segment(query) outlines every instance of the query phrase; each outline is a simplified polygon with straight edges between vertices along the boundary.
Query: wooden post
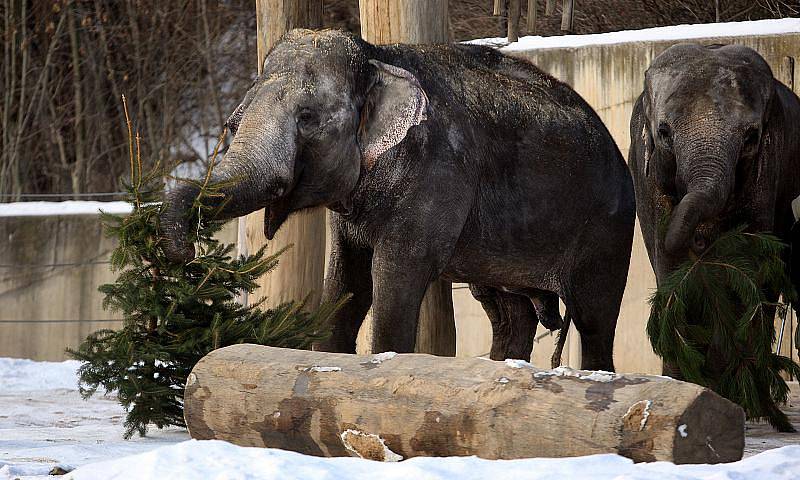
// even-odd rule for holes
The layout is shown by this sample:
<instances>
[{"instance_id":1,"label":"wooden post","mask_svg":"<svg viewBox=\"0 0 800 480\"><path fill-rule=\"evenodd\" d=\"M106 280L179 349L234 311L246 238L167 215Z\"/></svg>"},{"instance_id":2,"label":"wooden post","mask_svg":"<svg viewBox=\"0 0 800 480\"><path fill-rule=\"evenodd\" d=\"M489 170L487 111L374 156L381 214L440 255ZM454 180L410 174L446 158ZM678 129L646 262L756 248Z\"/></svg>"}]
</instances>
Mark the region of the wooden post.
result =
<instances>
[{"instance_id":1,"label":"wooden post","mask_svg":"<svg viewBox=\"0 0 800 480\"><path fill-rule=\"evenodd\" d=\"M539 370L522 361L495 362L477 358L439 358L420 354L366 356L305 351L252 345L237 345L218 349L202 358L188 375L184 404L185 419L191 438L224 440L238 445L278 448L319 456L360 456L378 461L423 456L476 455L484 459L575 456L615 452L636 461L671 461L675 463L716 463L740 460L743 455L745 415L739 406L701 386L656 376L581 371L563 367L553 370Z\"/></svg>"},{"instance_id":2,"label":"wooden post","mask_svg":"<svg viewBox=\"0 0 800 480\"><path fill-rule=\"evenodd\" d=\"M556 0L546 0L545 15L548 16L552 16L555 12L555 6Z\"/></svg>"},{"instance_id":3,"label":"wooden post","mask_svg":"<svg viewBox=\"0 0 800 480\"><path fill-rule=\"evenodd\" d=\"M574 26L574 0L563 0L562 7L562 17L561 30L569 33L573 32Z\"/></svg>"},{"instance_id":4,"label":"wooden post","mask_svg":"<svg viewBox=\"0 0 800 480\"><path fill-rule=\"evenodd\" d=\"M255 301L267 297L267 305L275 305L284 301L301 299L310 294L308 308L315 308L320 302L324 277L325 247L325 210L321 207L290 216L267 248L267 256L290 244L294 246L280 256L280 265L260 281L260 286L251 298ZM258 68L260 74L267 53L286 31L297 27L320 28L322 21L322 0L256 0ZM264 211L260 210L239 220L245 224L245 245L240 245L240 252L255 251L267 243L264 233Z\"/></svg>"},{"instance_id":5,"label":"wooden post","mask_svg":"<svg viewBox=\"0 0 800 480\"><path fill-rule=\"evenodd\" d=\"M528 34L532 35L536 33L536 28L537 10L537 0L528 0L528 7L527 26Z\"/></svg>"},{"instance_id":6,"label":"wooden post","mask_svg":"<svg viewBox=\"0 0 800 480\"><path fill-rule=\"evenodd\" d=\"M407 1L403 0L359 0L362 38L374 44L389 44L394 43L423 44L446 43L450 42L448 19L448 0ZM437 280L430 285L420 310L416 351L444 356L455 356L455 325L452 302L452 284L443 280ZM367 318L363 330L371 329L371 319Z\"/></svg>"},{"instance_id":7,"label":"wooden post","mask_svg":"<svg viewBox=\"0 0 800 480\"><path fill-rule=\"evenodd\" d=\"M499 16L503 14L503 8L504 0L494 0L493 11L493 15L495 16Z\"/></svg>"},{"instance_id":8,"label":"wooden post","mask_svg":"<svg viewBox=\"0 0 800 480\"><path fill-rule=\"evenodd\" d=\"M519 30L520 8L521 10L520 0L509 0L508 9L508 17L507 38L509 43L517 42L519 39Z\"/></svg>"}]
</instances>

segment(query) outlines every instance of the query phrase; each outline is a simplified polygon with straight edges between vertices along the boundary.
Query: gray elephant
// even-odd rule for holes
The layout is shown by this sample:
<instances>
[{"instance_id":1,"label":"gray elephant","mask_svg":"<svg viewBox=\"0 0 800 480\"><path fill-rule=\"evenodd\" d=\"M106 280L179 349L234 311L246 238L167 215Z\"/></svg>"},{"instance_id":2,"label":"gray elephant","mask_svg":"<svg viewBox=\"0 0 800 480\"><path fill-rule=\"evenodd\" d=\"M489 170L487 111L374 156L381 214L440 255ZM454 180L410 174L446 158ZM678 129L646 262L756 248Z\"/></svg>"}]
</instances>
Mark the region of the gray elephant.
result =
<instances>
[{"instance_id":1,"label":"gray elephant","mask_svg":"<svg viewBox=\"0 0 800 480\"><path fill-rule=\"evenodd\" d=\"M214 172L214 182L238 181L223 190L227 199L219 218L230 218L266 207L264 232L270 240L290 213L321 204L332 210L332 250L323 298L331 301L349 293L354 297L334 317L330 339L320 349L354 353L357 333L371 305L374 317L373 351L413 352L420 306L428 284L438 277L474 285L488 309L496 331L493 359L529 357L538 320L535 302L553 323L552 304L562 297L582 338L584 368L612 370L614 330L628 270L635 214L633 185L625 162L599 117L573 90L529 64L482 46L374 46L343 32L293 30L267 56L262 73L227 123L235 135L226 156ZM166 236L165 250L171 258L184 261L195 254L185 239L188 227L186 212L198 190L186 184L170 194L161 224Z\"/></svg>"},{"instance_id":2,"label":"gray elephant","mask_svg":"<svg viewBox=\"0 0 800 480\"><path fill-rule=\"evenodd\" d=\"M719 233L746 223L751 231L771 232L790 244L794 219L791 203L800 193L800 102L795 94L774 78L769 66L757 52L744 46L680 44L669 48L656 58L646 72L644 90L636 102L631 122L631 145L629 163L636 187L637 209L646 247L659 284L693 251L698 254L705 250ZM672 212L664 235L659 235L659 222ZM665 364L665 373L680 377L679 372ZM798 256L787 258L787 265L798 261ZM796 267L793 282L799 287ZM795 252L800 247L795 238Z\"/></svg>"}]
</instances>

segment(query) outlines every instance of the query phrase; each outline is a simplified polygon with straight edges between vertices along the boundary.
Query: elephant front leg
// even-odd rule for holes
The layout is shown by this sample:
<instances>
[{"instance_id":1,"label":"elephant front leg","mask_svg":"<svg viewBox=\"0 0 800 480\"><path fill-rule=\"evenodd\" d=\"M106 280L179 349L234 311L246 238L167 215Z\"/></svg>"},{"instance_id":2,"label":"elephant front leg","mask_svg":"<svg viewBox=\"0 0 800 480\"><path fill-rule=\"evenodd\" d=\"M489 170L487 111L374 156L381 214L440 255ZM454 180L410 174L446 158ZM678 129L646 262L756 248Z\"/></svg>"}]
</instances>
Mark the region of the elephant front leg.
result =
<instances>
[{"instance_id":1,"label":"elephant front leg","mask_svg":"<svg viewBox=\"0 0 800 480\"><path fill-rule=\"evenodd\" d=\"M332 246L323 295L323 302L336 302L347 295L352 297L335 313L330 322L331 331L327 340L314 345L314 350L347 353L356 353L356 340L360 328L372 302L372 280L371 273L372 253L369 249L354 247L346 243L345 239L337 238L335 225Z\"/></svg>"},{"instance_id":2,"label":"elephant front leg","mask_svg":"<svg viewBox=\"0 0 800 480\"><path fill-rule=\"evenodd\" d=\"M373 327L370 352L375 353L390 351L401 353L411 353L415 352L420 307L429 284L438 274L432 274L432 268L426 264L420 264L419 260L380 257L376 253L372 269L374 301L372 305Z\"/></svg>"}]
</instances>

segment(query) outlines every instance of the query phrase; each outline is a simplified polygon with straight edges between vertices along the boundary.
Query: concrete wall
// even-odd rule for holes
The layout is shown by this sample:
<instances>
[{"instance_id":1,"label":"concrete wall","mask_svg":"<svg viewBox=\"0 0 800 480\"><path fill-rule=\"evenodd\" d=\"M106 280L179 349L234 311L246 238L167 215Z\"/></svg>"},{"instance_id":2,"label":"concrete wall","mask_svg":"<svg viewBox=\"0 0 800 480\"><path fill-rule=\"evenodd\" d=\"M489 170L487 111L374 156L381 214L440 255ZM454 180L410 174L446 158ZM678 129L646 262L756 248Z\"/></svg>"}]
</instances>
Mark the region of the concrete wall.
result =
<instances>
[{"instance_id":1,"label":"concrete wall","mask_svg":"<svg viewBox=\"0 0 800 480\"><path fill-rule=\"evenodd\" d=\"M116 245L116 240L104 236L98 215L72 215L45 217L0 217L0 328L0 356L27 358L42 360L61 360L66 358L64 351L66 347L76 347L89 333L102 328L118 328L121 324L120 315L102 310L103 295L97 290L101 284L114 282L115 276L107 263L110 253ZM222 240L231 243L236 241L235 221L219 233Z\"/></svg>"},{"instance_id":2,"label":"concrete wall","mask_svg":"<svg viewBox=\"0 0 800 480\"><path fill-rule=\"evenodd\" d=\"M654 57L678 41L660 41L522 51L514 54L528 59L545 71L572 86L598 112L626 158L630 143L629 124L633 106L643 87L644 73ZM655 278L651 268L637 223L627 287L618 323L614 357L617 370L625 372L660 373L660 360L652 351L645 333L645 327L649 312L648 299L655 286ZM491 333L488 322L479 305L471 297L468 290L458 290L454 292L458 330L458 354L466 356L482 354L489 351ZM754 48L769 62L776 76L788 84L800 74L798 67L794 72L787 71L785 57L793 57L800 62L800 33L771 36L704 39L697 43L738 43ZM552 337L545 337L535 344L532 363L547 367L552 350ZM572 329L564 357L571 366L578 367L580 360L577 336ZM800 80L796 80L793 85L795 92L800 92ZM785 339L782 352L788 355L789 345ZM788 339L790 330L788 325L784 336ZM797 351L792 349L793 357L797 358ZM791 328L797 329L797 320Z\"/></svg>"}]
</instances>

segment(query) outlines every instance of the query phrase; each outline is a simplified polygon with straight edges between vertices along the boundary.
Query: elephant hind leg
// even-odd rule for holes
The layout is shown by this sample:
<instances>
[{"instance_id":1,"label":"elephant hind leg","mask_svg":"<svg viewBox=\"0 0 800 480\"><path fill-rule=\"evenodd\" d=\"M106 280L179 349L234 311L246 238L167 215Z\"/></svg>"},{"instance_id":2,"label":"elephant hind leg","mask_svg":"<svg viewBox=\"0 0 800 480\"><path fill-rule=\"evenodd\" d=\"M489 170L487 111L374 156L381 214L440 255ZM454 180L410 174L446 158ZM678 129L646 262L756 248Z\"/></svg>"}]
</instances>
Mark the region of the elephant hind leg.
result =
<instances>
[{"instance_id":1,"label":"elephant hind leg","mask_svg":"<svg viewBox=\"0 0 800 480\"><path fill-rule=\"evenodd\" d=\"M530 299L526 296L505 292L496 288L477 285L470 285L470 289L474 297L481 303L491 322L493 333L492 345L490 355L491 360L517 359L529 360L533 349L533 342L538 322L536 312Z\"/></svg>"},{"instance_id":2,"label":"elephant hind leg","mask_svg":"<svg viewBox=\"0 0 800 480\"><path fill-rule=\"evenodd\" d=\"M605 269L592 268L590 264L572 274L570 283L564 294L564 302L581 339L581 369L594 370L614 371L613 352L616 325L627 278L627 262L619 265L607 265Z\"/></svg>"}]
</instances>

